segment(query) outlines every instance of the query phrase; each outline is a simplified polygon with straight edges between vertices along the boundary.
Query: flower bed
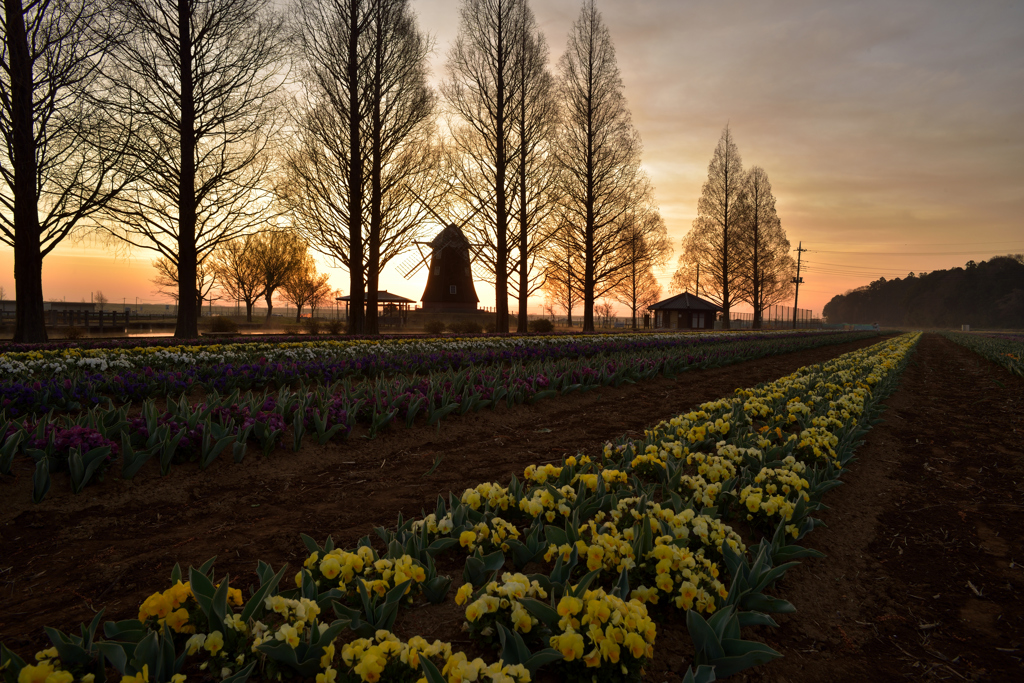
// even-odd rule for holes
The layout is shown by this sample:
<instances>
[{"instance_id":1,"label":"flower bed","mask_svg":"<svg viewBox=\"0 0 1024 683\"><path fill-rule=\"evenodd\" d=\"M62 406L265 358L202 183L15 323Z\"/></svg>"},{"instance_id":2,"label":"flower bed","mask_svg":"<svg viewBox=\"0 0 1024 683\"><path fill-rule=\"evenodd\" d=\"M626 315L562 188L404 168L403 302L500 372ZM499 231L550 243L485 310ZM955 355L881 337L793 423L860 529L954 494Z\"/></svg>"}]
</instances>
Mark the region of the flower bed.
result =
<instances>
[{"instance_id":1,"label":"flower bed","mask_svg":"<svg viewBox=\"0 0 1024 683\"><path fill-rule=\"evenodd\" d=\"M977 333L946 332L945 337L1004 367L1011 372L1020 376L1024 376L1024 335L991 333L987 334Z\"/></svg>"},{"instance_id":2,"label":"flower bed","mask_svg":"<svg viewBox=\"0 0 1024 683\"><path fill-rule=\"evenodd\" d=\"M141 394L141 411L129 414L128 406L97 405L76 415L52 413L60 404L53 391L43 391L39 382L20 388L22 398L3 398L6 408L0 415L0 475L10 473L14 458L31 456L35 460L34 499L37 503L49 492L51 467L59 450L41 434L91 428L114 446L94 468L88 465L100 455L86 448L82 467L72 469L72 488L76 492L102 474L111 457L120 455L120 475L131 480L150 458L158 461L165 476L174 464L196 461L203 470L223 453L241 463L252 444L266 456L284 443L298 450L306 438L315 438L319 444L347 436L356 425L364 426L370 438L396 421L411 427L418 423L434 425L449 415L536 401L600 386L615 386L698 368L704 368L848 340L848 335L789 336L745 337L728 345L677 346L666 349L639 350L628 344L613 353L607 345L585 358L513 360L501 365L493 362L419 375L355 379L283 388L273 394L234 391L222 396L215 388L203 401L168 400L158 409L156 400L144 398L152 388L144 383L123 387L121 398ZM62 397L73 395L70 380L54 380ZM23 401L33 401L28 417L19 419L26 407Z\"/></svg>"},{"instance_id":3,"label":"flower bed","mask_svg":"<svg viewBox=\"0 0 1024 683\"><path fill-rule=\"evenodd\" d=\"M764 333L656 334L637 335L509 337L443 340L358 340L107 349L67 349L0 354L0 408L11 414L44 413L52 409L73 411L109 402L117 404L161 396L178 395L194 387L222 392L309 383L326 384L345 378L376 378L403 375L428 375L439 372L489 367L504 368L582 359L605 359L616 364L641 359L668 364L677 369L723 363L767 353L776 353L863 337L832 332L768 332Z\"/></svg>"},{"instance_id":4,"label":"flower bed","mask_svg":"<svg viewBox=\"0 0 1024 683\"><path fill-rule=\"evenodd\" d=\"M766 646L742 638L743 627L774 624L771 613L792 611L792 606L763 593L798 559L815 553L792 544L814 529L822 497L853 459L853 451L881 408L879 402L891 391L918 336L906 335L716 401L653 427L640 439L608 444L602 453L564 459L560 466L532 467L505 486L486 482L439 503L431 515L377 530L377 543L366 537L351 551L304 537L307 555L291 587L281 583L287 571L258 564L259 583L247 598L215 575L212 561L186 573L174 567L168 588L144 601L137 619L101 624L102 612L75 637L48 629L54 647L39 653L30 665L0 646L0 665L7 680L92 681L113 666L129 681L181 682L186 674L241 683L258 669L265 678L294 674L322 681L528 681L543 666L570 680L639 681L656 644L657 622L672 610L684 610L697 668L687 680L713 680L781 656ZM496 650L491 663L454 651L449 644L412 637L403 641L391 632L398 611L410 602L436 603L447 599L452 580L437 573L434 558L442 554L466 554L462 583L454 599L465 606L467 627L475 640ZM729 522L771 533L771 540L748 546Z\"/></svg>"}]
</instances>

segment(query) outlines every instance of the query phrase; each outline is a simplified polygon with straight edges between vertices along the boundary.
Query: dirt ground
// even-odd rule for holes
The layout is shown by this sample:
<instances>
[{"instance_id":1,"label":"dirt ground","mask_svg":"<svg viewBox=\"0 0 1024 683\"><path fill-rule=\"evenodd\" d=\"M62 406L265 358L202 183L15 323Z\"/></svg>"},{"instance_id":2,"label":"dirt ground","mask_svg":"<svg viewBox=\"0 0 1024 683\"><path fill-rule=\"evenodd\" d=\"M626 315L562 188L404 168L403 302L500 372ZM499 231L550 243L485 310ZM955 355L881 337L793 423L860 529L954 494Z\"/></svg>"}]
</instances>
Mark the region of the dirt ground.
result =
<instances>
[{"instance_id":1,"label":"dirt ground","mask_svg":"<svg viewBox=\"0 0 1024 683\"><path fill-rule=\"evenodd\" d=\"M395 427L371 442L354 433L346 442L247 457L242 466L220 460L203 473L194 465L177 466L163 479L152 462L130 483L113 475L75 497L61 474L41 505L30 502L30 464L0 482L0 642L24 656L45 645L44 624L70 631L105 606L107 619L132 618L145 596L164 588L175 560L187 567L217 554L218 573L229 571L234 586L252 582L257 559L295 567L304 557L299 533L349 546L376 527L433 507L437 495L485 481L505 482L529 464L556 461L566 454L597 451L605 441L643 428L705 402L876 341L869 340L791 354L624 387L599 389L526 406L477 413L445 421L439 429ZM828 495L827 527L805 539L829 557L808 561L788 574L774 593L795 603L798 614L779 619L781 628L753 633L786 656L737 679L753 681L1017 680L1024 675L1021 665L1024 610L1016 590L1024 588L1022 495L1024 488L1024 381L937 335L925 335L881 424L872 431L844 485ZM444 607L405 610L395 631L451 641L457 647L473 649L460 630L462 611L449 601ZM679 681L690 650L681 619L660 626L650 681ZM461 575L461 560L440 563L441 572ZM424 476L438 455L443 461L432 475Z\"/></svg>"}]
</instances>

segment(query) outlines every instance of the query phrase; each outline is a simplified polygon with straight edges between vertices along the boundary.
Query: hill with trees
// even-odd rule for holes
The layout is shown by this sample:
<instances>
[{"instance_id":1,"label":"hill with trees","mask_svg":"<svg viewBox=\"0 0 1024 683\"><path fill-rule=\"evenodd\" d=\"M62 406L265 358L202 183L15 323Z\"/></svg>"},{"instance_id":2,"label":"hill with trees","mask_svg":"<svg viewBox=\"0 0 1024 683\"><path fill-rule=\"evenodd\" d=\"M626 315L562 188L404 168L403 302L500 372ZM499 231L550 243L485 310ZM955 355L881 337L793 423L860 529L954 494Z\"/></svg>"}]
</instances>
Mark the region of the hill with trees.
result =
<instances>
[{"instance_id":1,"label":"hill with trees","mask_svg":"<svg viewBox=\"0 0 1024 683\"><path fill-rule=\"evenodd\" d=\"M912 271L906 278L887 280L883 277L867 285L836 296L824 308L824 314L830 322L859 323L877 323L887 326L946 327L968 324L974 327L1024 328L1024 254L996 256L980 263L969 261L965 267L934 271L917 277Z\"/></svg>"}]
</instances>

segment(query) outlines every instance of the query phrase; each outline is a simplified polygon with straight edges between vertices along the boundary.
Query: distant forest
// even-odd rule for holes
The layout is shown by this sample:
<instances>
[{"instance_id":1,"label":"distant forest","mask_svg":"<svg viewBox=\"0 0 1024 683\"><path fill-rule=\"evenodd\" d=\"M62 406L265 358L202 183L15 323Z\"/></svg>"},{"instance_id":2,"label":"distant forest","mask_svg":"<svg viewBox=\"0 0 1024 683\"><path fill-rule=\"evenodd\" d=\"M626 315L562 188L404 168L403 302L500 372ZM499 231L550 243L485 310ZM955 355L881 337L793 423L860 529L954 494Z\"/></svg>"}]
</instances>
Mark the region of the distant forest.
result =
<instances>
[{"instance_id":1,"label":"distant forest","mask_svg":"<svg viewBox=\"0 0 1024 683\"><path fill-rule=\"evenodd\" d=\"M877 323L887 326L951 327L968 324L973 327L1024 328L1024 254L994 257L980 263L969 261L965 267L934 271L917 276L912 272L905 278L887 280L883 277L867 285L836 296L825 306L823 311L829 322L858 323Z\"/></svg>"}]
</instances>

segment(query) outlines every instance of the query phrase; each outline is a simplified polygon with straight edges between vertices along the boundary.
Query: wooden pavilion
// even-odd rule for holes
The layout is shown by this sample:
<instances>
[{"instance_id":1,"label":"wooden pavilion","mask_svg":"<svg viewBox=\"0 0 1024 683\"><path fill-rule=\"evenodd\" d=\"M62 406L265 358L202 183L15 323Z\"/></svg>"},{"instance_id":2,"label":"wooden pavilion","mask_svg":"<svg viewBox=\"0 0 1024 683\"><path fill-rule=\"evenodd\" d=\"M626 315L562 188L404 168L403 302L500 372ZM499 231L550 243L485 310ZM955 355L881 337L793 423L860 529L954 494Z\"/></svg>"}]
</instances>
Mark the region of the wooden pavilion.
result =
<instances>
[{"instance_id":1,"label":"wooden pavilion","mask_svg":"<svg viewBox=\"0 0 1024 683\"><path fill-rule=\"evenodd\" d=\"M378 319L384 324L388 324L387 321L393 321L403 325L407 322L411 304L415 303L414 301L396 294L384 290L377 293ZM351 299L349 294L336 299L345 302L346 319L349 314L349 307Z\"/></svg>"}]
</instances>

